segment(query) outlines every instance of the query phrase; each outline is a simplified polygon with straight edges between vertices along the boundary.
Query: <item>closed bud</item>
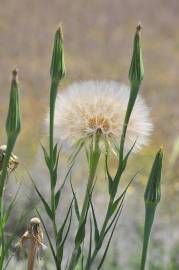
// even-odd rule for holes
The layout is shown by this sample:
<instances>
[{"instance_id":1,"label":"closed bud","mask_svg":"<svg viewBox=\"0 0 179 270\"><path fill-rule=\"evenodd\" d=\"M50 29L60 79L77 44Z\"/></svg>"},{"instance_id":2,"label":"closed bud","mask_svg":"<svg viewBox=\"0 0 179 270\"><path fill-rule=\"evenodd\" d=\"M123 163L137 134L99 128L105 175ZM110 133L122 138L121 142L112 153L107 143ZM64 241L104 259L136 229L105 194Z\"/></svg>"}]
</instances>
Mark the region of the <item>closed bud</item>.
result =
<instances>
[{"instance_id":1,"label":"closed bud","mask_svg":"<svg viewBox=\"0 0 179 270\"><path fill-rule=\"evenodd\" d=\"M161 175L162 165L163 153L161 149L160 149L156 155L151 171L147 185L144 196L145 203L148 204L152 204L157 205L159 202L161 198Z\"/></svg>"},{"instance_id":2,"label":"closed bud","mask_svg":"<svg viewBox=\"0 0 179 270\"><path fill-rule=\"evenodd\" d=\"M131 83L131 85L139 87L142 80L144 76L144 70L142 57L141 40L141 33L140 35L141 30L141 26L142 25L138 24L134 38L133 49L133 53L130 67L129 72L129 79Z\"/></svg>"},{"instance_id":3,"label":"closed bud","mask_svg":"<svg viewBox=\"0 0 179 270\"><path fill-rule=\"evenodd\" d=\"M64 46L62 30L60 25L55 34L53 51L51 64L50 73L52 81L54 81L57 83L59 83L61 79L62 80L65 75L65 71L64 54Z\"/></svg>"},{"instance_id":4,"label":"closed bud","mask_svg":"<svg viewBox=\"0 0 179 270\"><path fill-rule=\"evenodd\" d=\"M8 114L6 121L6 130L8 138L8 139L12 139L15 140L18 135L20 131L21 125L20 121L19 102L19 87L17 79L17 71L15 68L12 73L12 77L10 94L10 98Z\"/></svg>"}]
</instances>

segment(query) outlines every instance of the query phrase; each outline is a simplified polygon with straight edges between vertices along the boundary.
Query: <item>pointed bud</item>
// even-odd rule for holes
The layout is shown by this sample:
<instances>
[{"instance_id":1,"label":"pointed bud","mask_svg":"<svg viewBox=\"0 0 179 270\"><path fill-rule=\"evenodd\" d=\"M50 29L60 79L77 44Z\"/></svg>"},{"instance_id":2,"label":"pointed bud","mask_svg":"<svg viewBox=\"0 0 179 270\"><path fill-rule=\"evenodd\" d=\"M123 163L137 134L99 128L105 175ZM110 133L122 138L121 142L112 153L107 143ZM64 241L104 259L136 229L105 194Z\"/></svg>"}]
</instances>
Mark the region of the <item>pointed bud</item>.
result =
<instances>
[{"instance_id":1,"label":"pointed bud","mask_svg":"<svg viewBox=\"0 0 179 270\"><path fill-rule=\"evenodd\" d=\"M159 202L161 198L161 186L160 188L161 182L161 175L162 165L163 153L161 149L160 149L157 154L154 161L149 178L145 192L144 197L145 202L146 204L150 204L157 205Z\"/></svg>"},{"instance_id":2,"label":"pointed bud","mask_svg":"<svg viewBox=\"0 0 179 270\"><path fill-rule=\"evenodd\" d=\"M144 70L142 57L141 42L141 26L142 25L138 24L134 38L133 49L133 53L130 67L129 72L129 79L131 83L131 85L137 86L139 87L142 80L144 76Z\"/></svg>"},{"instance_id":3,"label":"pointed bud","mask_svg":"<svg viewBox=\"0 0 179 270\"><path fill-rule=\"evenodd\" d=\"M60 25L55 34L53 51L51 64L50 73L52 81L59 83L61 79L62 80L65 75L65 71L64 54L64 46L62 30Z\"/></svg>"},{"instance_id":4,"label":"pointed bud","mask_svg":"<svg viewBox=\"0 0 179 270\"><path fill-rule=\"evenodd\" d=\"M11 90L10 94L10 98L8 114L6 121L6 130L8 138L9 139L16 139L20 131L21 125L20 121L19 102L19 87L17 79L17 69L14 69L12 73Z\"/></svg>"}]
</instances>

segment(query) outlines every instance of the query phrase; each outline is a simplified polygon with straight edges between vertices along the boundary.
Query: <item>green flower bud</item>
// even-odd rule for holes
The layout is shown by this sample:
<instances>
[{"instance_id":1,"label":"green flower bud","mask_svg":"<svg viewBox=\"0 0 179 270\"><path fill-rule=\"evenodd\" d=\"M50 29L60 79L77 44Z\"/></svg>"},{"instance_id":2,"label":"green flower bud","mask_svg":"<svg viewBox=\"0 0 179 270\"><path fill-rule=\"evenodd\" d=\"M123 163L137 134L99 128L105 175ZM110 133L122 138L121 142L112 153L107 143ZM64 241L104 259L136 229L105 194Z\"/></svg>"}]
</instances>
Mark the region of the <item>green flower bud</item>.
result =
<instances>
[{"instance_id":1,"label":"green flower bud","mask_svg":"<svg viewBox=\"0 0 179 270\"><path fill-rule=\"evenodd\" d=\"M139 86L144 76L144 70L142 57L141 40L140 34L141 30L141 26L142 25L138 24L134 38L133 49L133 53L130 67L129 72L129 79L132 85L136 86L135 85Z\"/></svg>"},{"instance_id":2,"label":"green flower bud","mask_svg":"<svg viewBox=\"0 0 179 270\"><path fill-rule=\"evenodd\" d=\"M160 149L156 155L151 171L147 185L144 196L145 204L145 222L144 231L143 246L142 253L140 270L144 270L145 269L147 254L149 241L153 223L154 221L155 213L157 205L159 202L161 198L161 192L160 188L161 174L162 165L163 153L161 149Z\"/></svg>"},{"instance_id":3,"label":"green flower bud","mask_svg":"<svg viewBox=\"0 0 179 270\"><path fill-rule=\"evenodd\" d=\"M20 121L19 102L19 87L17 79L17 71L15 68L12 73L11 89L10 94L10 98L8 114L6 121L6 130L8 139L12 139L15 140L18 135L20 131L21 125Z\"/></svg>"},{"instance_id":4,"label":"green flower bud","mask_svg":"<svg viewBox=\"0 0 179 270\"><path fill-rule=\"evenodd\" d=\"M145 203L150 204L158 204L161 198L161 187L160 189L161 175L162 165L163 153L161 149L160 149L156 155L151 171L147 185L144 196Z\"/></svg>"},{"instance_id":5,"label":"green flower bud","mask_svg":"<svg viewBox=\"0 0 179 270\"><path fill-rule=\"evenodd\" d=\"M60 79L61 81L65 75L65 71L64 54L64 46L62 30L60 25L55 34L53 51L51 64L50 73L52 81L59 83Z\"/></svg>"}]
</instances>

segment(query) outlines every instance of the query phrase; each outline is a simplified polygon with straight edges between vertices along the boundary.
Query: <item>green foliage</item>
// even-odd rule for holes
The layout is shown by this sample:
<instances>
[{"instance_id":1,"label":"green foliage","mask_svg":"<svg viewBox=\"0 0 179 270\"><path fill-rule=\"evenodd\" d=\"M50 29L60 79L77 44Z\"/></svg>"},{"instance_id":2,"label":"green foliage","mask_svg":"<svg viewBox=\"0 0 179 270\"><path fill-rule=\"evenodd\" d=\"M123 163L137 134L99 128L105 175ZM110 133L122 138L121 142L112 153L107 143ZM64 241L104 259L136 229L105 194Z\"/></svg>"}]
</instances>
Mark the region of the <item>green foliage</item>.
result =
<instances>
[{"instance_id":1,"label":"green foliage","mask_svg":"<svg viewBox=\"0 0 179 270\"><path fill-rule=\"evenodd\" d=\"M160 188L161 182L160 184L161 178L162 162L163 154L161 150L161 148L157 153L153 164L149 178L144 196L146 213L145 216L145 223L144 232L143 247L141 263L141 270L144 270L146 261L148 245L151 231L153 223L157 204L159 203L161 196L161 192Z\"/></svg>"},{"instance_id":2,"label":"green foliage","mask_svg":"<svg viewBox=\"0 0 179 270\"><path fill-rule=\"evenodd\" d=\"M89 270L94 269L95 261L99 251L103 252L101 257L98 262L97 270L102 269L105 263L111 242L114 233L123 208L124 200L129 187L134 179L135 176L130 180L122 193L118 196L119 186L122 178L128 164L128 160L135 145L135 142L127 154L123 152L125 143L127 129L144 74L141 46L141 39L140 34L141 28L139 24L134 37L133 52L129 73L129 78L131 86L130 95L123 125L121 137L119 140L117 166L113 177L108 166L109 153L106 146L105 153L105 172L108 182L108 202L105 217L100 225L93 202L93 194L98 166L101 157L103 153L100 148L100 131L96 131L96 134L91 136L87 144L83 138L77 141L75 146L75 150L70 157L70 165L67 171L65 178L59 187L57 187L58 171L58 167L61 150L58 145L54 143L54 116L57 93L59 84L65 75L64 52L63 37L61 28L58 28L55 34L50 71L51 77L49 119L50 117L49 134L49 150L42 145L42 149L46 166L49 172L50 194L49 202L44 196L33 178L30 176L32 182L35 190L39 198L43 205L53 232L53 240L52 240L45 223L39 210L36 210L42 222L49 244L54 261L57 270L61 270L63 265L64 253L65 246L70 230L72 222L73 210L74 209L76 216L77 227L74 236L73 250L65 267L66 270ZM3 202L3 193L9 159L18 135L20 131L20 121L18 91L18 84L16 80L16 74L14 71L12 81L9 111L6 123L7 139L7 150L4 161L0 181L0 238L1 242L0 257L0 270L2 270L3 265L6 254L8 252L4 237L4 230L13 207L15 199L10 203L8 208L4 211ZM71 181L71 192L73 197L63 221L62 218L60 224L57 223L57 213L64 186L70 175L71 180L71 170L79 153L85 147L88 169L88 179L86 189L81 208ZM146 216L143 253L142 259L141 270L144 270L148 244L156 206L160 199L160 181L162 165L162 155L160 150L157 155L152 168L145 194L146 212ZM87 253L84 247L88 234L89 236L89 243Z\"/></svg>"},{"instance_id":3,"label":"green foliage","mask_svg":"<svg viewBox=\"0 0 179 270\"><path fill-rule=\"evenodd\" d=\"M4 191L5 189L8 176L9 161L18 135L20 131L20 126L21 126L20 122L19 103L19 88L17 80L17 72L18 71L14 70L12 76L10 95L9 108L6 122L7 142L7 146L4 159L3 160L2 170L0 173L0 269L2 269L4 265L5 259L8 255L9 247L13 238L11 238L9 242L5 237L5 229L11 213L13 209L18 192L17 192L15 196L6 209L4 206Z\"/></svg>"}]
</instances>

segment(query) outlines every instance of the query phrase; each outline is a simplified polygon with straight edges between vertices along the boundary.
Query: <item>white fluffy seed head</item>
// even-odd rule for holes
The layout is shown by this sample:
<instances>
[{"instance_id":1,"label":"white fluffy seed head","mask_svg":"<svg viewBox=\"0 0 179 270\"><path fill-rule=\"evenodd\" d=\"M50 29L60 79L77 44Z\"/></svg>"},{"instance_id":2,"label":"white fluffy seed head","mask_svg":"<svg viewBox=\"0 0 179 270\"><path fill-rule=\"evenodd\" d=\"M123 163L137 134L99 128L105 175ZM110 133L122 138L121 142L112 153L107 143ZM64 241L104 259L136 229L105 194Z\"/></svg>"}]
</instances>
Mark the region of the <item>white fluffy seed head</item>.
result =
<instances>
[{"instance_id":1,"label":"white fluffy seed head","mask_svg":"<svg viewBox=\"0 0 179 270\"><path fill-rule=\"evenodd\" d=\"M106 142L111 145L114 151L119 146L120 138L122 132L123 124L128 102L130 91L129 87L123 84L113 81L85 81L83 82L73 83L62 92L58 94L55 112L55 130L54 134L57 140L63 143L68 147L73 145L82 138L87 142L96 133L100 134L101 142ZM127 131L124 150L126 152L131 148L136 140L136 143L134 149L135 152L139 150L142 146L147 144L152 128L152 124L149 117L149 110L140 96L138 96L130 119Z\"/></svg>"}]
</instances>

